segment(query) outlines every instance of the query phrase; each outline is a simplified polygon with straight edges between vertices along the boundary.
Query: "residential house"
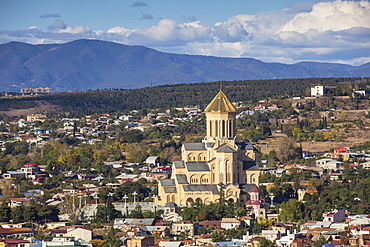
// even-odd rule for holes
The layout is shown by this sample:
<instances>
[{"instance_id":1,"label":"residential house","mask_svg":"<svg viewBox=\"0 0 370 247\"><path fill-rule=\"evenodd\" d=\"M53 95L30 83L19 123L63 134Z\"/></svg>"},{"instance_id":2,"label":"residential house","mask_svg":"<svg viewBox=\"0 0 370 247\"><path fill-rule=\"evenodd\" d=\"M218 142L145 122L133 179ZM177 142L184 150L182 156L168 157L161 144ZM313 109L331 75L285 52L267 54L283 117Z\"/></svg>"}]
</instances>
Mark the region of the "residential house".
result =
<instances>
[{"instance_id":1,"label":"residential house","mask_svg":"<svg viewBox=\"0 0 370 247\"><path fill-rule=\"evenodd\" d=\"M84 246L88 247L92 246L91 244L82 240L76 241L74 237L55 237L51 240L53 241L42 241L42 247L62 247L60 246L69 247L77 246L80 247Z\"/></svg>"},{"instance_id":2,"label":"residential house","mask_svg":"<svg viewBox=\"0 0 370 247\"><path fill-rule=\"evenodd\" d=\"M190 236L194 236L195 232L195 225L193 222L186 220L188 221L181 220L183 221L174 222L172 225L172 234L179 235L182 233L186 233Z\"/></svg>"},{"instance_id":3,"label":"residential house","mask_svg":"<svg viewBox=\"0 0 370 247\"><path fill-rule=\"evenodd\" d=\"M21 171L23 171L24 172L26 177L29 178L33 178L33 180L36 176L37 175L41 173L40 169L38 165L39 164L27 163L21 167Z\"/></svg>"},{"instance_id":4,"label":"residential house","mask_svg":"<svg viewBox=\"0 0 370 247\"><path fill-rule=\"evenodd\" d=\"M336 209L328 212L324 212L322 215L324 223L325 222L339 222L345 218L346 217L345 212L345 210L340 210Z\"/></svg>"},{"instance_id":5,"label":"residential house","mask_svg":"<svg viewBox=\"0 0 370 247\"><path fill-rule=\"evenodd\" d=\"M341 180L342 173L340 172L332 172L326 176L332 181L337 180Z\"/></svg>"},{"instance_id":6,"label":"residential house","mask_svg":"<svg viewBox=\"0 0 370 247\"><path fill-rule=\"evenodd\" d=\"M93 237L92 227L84 227L76 226L74 227L68 227L66 233L62 236L67 237L73 237L76 239L82 239L87 241L91 241Z\"/></svg>"},{"instance_id":7,"label":"residential house","mask_svg":"<svg viewBox=\"0 0 370 247\"><path fill-rule=\"evenodd\" d=\"M182 246L182 242L178 241L161 241L158 243L158 247L178 247Z\"/></svg>"},{"instance_id":8,"label":"residential house","mask_svg":"<svg viewBox=\"0 0 370 247\"><path fill-rule=\"evenodd\" d=\"M287 235L280 238L281 239L276 240L276 246L279 247L291 246L291 245L295 239L296 237L296 233L291 233L288 231L287 230Z\"/></svg>"},{"instance_id":9,"label":"residential house","mask_svg":"<svg viewBox=\"0 0 370 247\"><path fill-rule=\"evenodd\" d=\"M163 226L165 225L159 226L161 225L156 225L154 226L143 226L144 229L149 232L153 236L160 236L162 238L169 237L171 233L171 230L169 226Z\"/></svg>"},{"instance_id":10,"label":"residential house","mask_svg":"<svg viewBox=\"0 0 370 247\"><path fill-rule=\"evenodd\" d=\"M27 174L23 171L8 171L4 173L3 176L5 179L20 178L24 177Z\"/></svg>"},{"instance_id":11,"label":"residential house","mask_svg":"<svg viewBox=\"0 0 370 247\"><path fill-rule=\"evenodd\" d=\"M221 229L221 221L219 220L212 221L208 220L204 220L206 221L201 221L199 222L199 226L204 227L212 227L217 229Z\"/></svg>"},{"instance_id":12,"label":"residential house","mask_svg":"<svg viewBox=\"0 0 370 247\"><path fill-rule=\"evenodd\" d=\"M279 231L275 230L262 230L261 235L265 238L271 241L279 240L281 236L281 233Z\"/></svg>"},{"instance_id":13,"label":"residential house","mask_svg":"<svg viewBox=\"0 0 370 247\"><path fill-rule=\"evenodd\" d=\"M134 117L130 115L123 115L119 117L119 119L124 121L131 122L134 120Z\"/></svg>"},{"instance_id":14,"label":"residential house","mask_svg":"<svg viewBox=\"0 0 370 247\"><path fill-rule=\"evenodd\" d=\"M29 203L29 199L23 198L11 198L9 201L9 206L13 208L14 207L20 206L24 206L28 204Z\"/></svg>"},{"instance_id":15,"label":"residential house","mask_svg":"<svg viewBox=\"0 0 370 247\"><path fill-rule=\"evenodd\" d=\"M144 163L152 167L158 167L160 164L160 157L156 156L149 156L145 161Z\"/></svg>"},{"instance_id":16,"label":"residential house","mask_svg":"<svg viewBox=\"0 0 370 247\"><path fill-rule=\"evenodd\" d=\"M45 122L43 121L48 120L47 116L43 114L30 114L32 115L27 115L26 119L28 120L26 121L33 122L38 121Z\"/></svg>"},{"instance_id":17,"label":"residential house","mask_svg":"<svg viewBox=\"0 0 370 247\"><path fill-rule=\"evenodd\" d=\"M222 218L221 223L221 228L225 229L226 230L232 229L236 229L240 227L244 227L244 221L238 220L240 219L232 218Z\"/></svg>"},{"instance_id":18,"label":"residential house","mask_svg":"<svg viewBox=\"0 0 370 247\"><path fill-rule=\"evenodd\" d=\"M368 162L361 163L360 166L361 166L365 169L370 169L370 161L366 161Z\"/></svg>"},{"instance_id":19,"label":"residential house","mask_svg":"<svg viewBox=\"0 0 370 247\"><path fill-rule=\"evenodd\" d=\"M0 228L0 238L19 238L32 237L34 236L34 232L32 229L24 227L20 227L22 228Z\"/></svg>"},{"instance_id":20,"label":"residential house","mask_svg":"<svg viewBox=\"0 0 370 247\"><path fill-rule=\"evenodd\" d=\"M319 159L321 160L316 160L316 167L320 167L324 169L332 170L336 170L340 167L339 166L343 164L343 162L340 162L336 160L332 159Z\"/></svg>"},{"instance_id":21,"label":"residential house","mask_svg":"<svg viewBox=\"0 0 370 247\"><path fill-rule=\"evenodd\" d=\"M138 237L135 237L131 239L127 240L127 247L143 247L154 246L154 237L142 236Z\"/></svg>"},{"instance_id":22,"label":"residential house","mask_svg":"<svg viewBox=\"0 0 370 247\"><path fill-rule=\"evenodd\" d=\"M370 246L370 235L368 234L364 235L354 236L349 239L349 242L350 246Z\"/></svg>"},{"instance_id":23,"label":"residential house","mask_svg":"<svg viewBox=\"0 0 370 247\"><path fill-rule=\"evenodd\" d=\"M64 238L61 240L65 241L63 240L77 239L81 239L87 241L91 241L92 239L92 228L88 227L76 226L71 227L51 230L51 233L55 235L57 237Z\"/></svg>"},{"instance_id":24,"label":"residential house","mask_svg":"<svg viewBox=\"0 0 370 247\"><path fill-rule=\"evenodd\" d=\"M303 201L304 200L304 196L307 194L313 195L314 193L318 193L318 190L314 188L315 189L309 188L307 189L299 189L298 192L298 199L299 201Z\"/></svg>"},{"instance_id":25,"label":"residential house","mask_svg":"<svg viewBox=\"0 0 370 247\"><path fill-rule=\"evenodd\" d=\"M313 242L310 238L306 237L296 237L293 241L290 246L293 247L310 247L314 246L314 240Z\"/></svg>"},{"instance_id":26,"label":"residential house","mask_svg":"<svg viewBox=\"0 0 370 247\"><path fill-rule=\"evenodd\" d=\"M0 247L30 247L30 242L26 240L16 239L12 239L8 238L10 239L0 239Z\"/></svg>"},{"instance_id":27,"label":"residential house","mask_svg":"<svg viewBox=\"0 0 370 247\"><path fill-rule=\"evenodd\" d=\"M318 86L311 87L311 97L319 97L324 95L326 91L324 86L316 85Z\"/></svg>"}]
</instances>

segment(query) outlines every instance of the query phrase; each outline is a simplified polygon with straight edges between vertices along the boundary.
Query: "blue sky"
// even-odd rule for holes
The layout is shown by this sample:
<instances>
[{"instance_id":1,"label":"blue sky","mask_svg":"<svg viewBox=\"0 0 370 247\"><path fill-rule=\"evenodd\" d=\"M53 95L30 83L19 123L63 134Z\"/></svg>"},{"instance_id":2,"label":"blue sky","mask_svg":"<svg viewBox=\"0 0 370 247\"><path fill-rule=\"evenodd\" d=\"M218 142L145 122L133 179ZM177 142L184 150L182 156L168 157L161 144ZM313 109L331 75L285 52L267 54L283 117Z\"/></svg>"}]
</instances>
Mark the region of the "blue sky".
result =
<instances>
[{"instance_id":1,"label":"blue sky","mask_svg":"<svg viewBox=\"0 0 370 247\"><path fill-rule=\"evenodd\" d=\"M185 1L165 0L144 0L140 1L110 0L0 0L0 43L18 41L34 44L63 43L78 39L100 39L130 45L143 45L164 52L230 57L252 57L267 62L293 63L303 61L340 62L355 65L370 62L370 4L368 0L345 1L341 0L332 1L288 0L189 0Z\"/></svg>"}]
</instances>

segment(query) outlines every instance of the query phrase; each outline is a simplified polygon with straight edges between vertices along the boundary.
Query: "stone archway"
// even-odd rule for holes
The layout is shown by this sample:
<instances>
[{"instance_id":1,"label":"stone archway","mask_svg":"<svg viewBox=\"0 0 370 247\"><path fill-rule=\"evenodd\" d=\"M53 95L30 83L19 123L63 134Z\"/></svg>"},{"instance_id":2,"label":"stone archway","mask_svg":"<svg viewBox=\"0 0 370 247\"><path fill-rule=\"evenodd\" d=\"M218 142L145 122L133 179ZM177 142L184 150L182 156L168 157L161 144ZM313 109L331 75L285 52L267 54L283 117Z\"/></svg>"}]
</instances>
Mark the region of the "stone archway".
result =
<instances>
[{"instance_id":1,"label":"stone archway","mask_svg":"<svg viewBox=\"0 0 370 247\"><path fill-rule=\"evenodd\" d=\"M189 206L191 206L194 202L195 201L191 198L188 198L186 201L186 205Z\"/></svg>"},{"instance_id":2,"label":"stone archway","mask_svg":"<svg viewBox=\"0 0 370 247\"><path fill-rule=\"evenodd\" d=\"M196 201L198 203L202 203L202 199L200 198L196 198L195 202Z\"/></svg>"}]
</instances>

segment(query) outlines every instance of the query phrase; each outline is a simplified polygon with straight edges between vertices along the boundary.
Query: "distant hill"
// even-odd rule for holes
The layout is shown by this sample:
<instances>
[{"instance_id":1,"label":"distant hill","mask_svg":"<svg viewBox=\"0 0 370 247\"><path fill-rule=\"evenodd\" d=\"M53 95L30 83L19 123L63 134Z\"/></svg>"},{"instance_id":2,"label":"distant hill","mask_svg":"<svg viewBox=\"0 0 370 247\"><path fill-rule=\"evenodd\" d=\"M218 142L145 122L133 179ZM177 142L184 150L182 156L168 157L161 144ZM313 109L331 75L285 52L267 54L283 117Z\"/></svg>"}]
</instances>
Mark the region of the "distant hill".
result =
<instances>
[{"instance_id":1,"label":"distant hill","mask_svg":"<svg viewBox=\"0 0 370 247\"><path fill-rule=\"evenodd\" d=\"M20 88L27 87L51 87L54 92L93 89L120 88L131 89L157 85L200 82L265 79L282 78L354 77L370 77L370 63L359 66L353 66L342 64L303 62L291 65L279 63L267 63L251 58L226 58L206 56L173 54L161 52L141 46L129 46L110 42L95 40L78 40L62 44L34 45L15 42L0 45L0 91L14 91L19 92Z\"/></svg>"}]
</instances>

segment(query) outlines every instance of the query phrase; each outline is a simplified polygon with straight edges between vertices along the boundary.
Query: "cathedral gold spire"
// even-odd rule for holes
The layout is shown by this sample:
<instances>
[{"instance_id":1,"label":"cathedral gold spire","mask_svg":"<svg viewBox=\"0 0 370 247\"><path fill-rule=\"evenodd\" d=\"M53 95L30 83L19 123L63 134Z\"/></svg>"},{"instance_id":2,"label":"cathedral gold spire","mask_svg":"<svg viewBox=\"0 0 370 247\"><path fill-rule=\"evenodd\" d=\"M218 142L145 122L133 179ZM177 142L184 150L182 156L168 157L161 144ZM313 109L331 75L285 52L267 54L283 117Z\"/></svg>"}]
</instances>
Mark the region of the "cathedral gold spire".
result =
<instances>
[{"instance_id":1,"label":"cathedral gold spire","mask_svg":"<svg viewBox=\"0 0 370 247\"><path fill-rule=\"evenodd\" d=\"M207 137L218 138L222 138L231 139L235 137L236 133L236 116L237 112L235 108L228 99L222 91L221 87L219 92L210 103L205 110L207 126Z\"/></svg>"},{"instance_id":2,"label":"cathedral gold spire","mask_svg":"<svg viewBox=\"0 0 370 247\"><path fill-rule=\"evenodd\" d=\"M205 110L206 114L208 112L237 112L235 108L231 103L226 96L222 91L221 87L219 92L210 103L206 108Z\"/></svg>"}]
</instances>

